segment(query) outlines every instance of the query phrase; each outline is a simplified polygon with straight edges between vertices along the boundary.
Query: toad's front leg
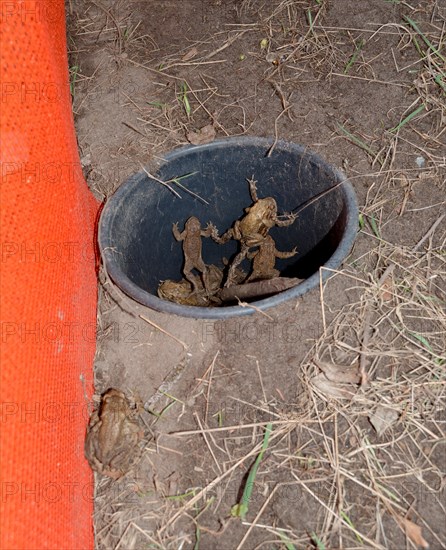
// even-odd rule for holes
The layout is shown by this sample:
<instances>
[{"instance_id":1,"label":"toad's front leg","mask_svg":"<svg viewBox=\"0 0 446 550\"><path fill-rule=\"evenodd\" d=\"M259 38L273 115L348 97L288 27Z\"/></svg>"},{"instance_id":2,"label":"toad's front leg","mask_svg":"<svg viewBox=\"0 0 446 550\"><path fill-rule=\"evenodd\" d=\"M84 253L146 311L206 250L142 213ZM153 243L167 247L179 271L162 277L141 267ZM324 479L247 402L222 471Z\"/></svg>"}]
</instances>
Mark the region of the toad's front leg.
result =
<instances>
[{"instance_id":1,"label":"toad's front leg","mask_svg":"<svg viewBox=\"0 0 446 550\"><path fill-rule=\"evenodd\" d=\"M294 223L294 221L298 218L297 214L292 213L282 216L286 219L282 220L276 219L276 225L280 227L283 227L288 226Z\"/></svg>"},{"instance_id":2,"label":"toad's front leg","mask_svg":"<svg viewBox=\"0 0 446 550\"><path fill-rule=\"evenodd\" d=\"M252 179L247 179L247 180L249 184L251 197L254 203L257 202L258 202L257 187L256 185L258 181L254 180L254 175L250 178Z\"/></svg>"},{"instance_id":3,"label":"toad's front leg","mask_svg":"<svg viewBox=\"0 0 446 550\"><path fill-rule=\"evenodd\" d=\"M216 243L220 244L224 244L234 237L232 228L229 229L221 236L218 235L218 230L214 225L210 223L207 228L210 232L211 237Z\"/></svg>"},{"instance_id":4,"label":"toad's front leg","mask_svg":"<svg viewBox=\"0 0 446 550\"><path fill-rule=\"evenodd\" d=\"M173 224L172 229L173 234L175 239L178 241L182 241L185 239L186 235L186 230L184 230L180 233L179 229L178 228L178 224L177 222Z\"/></svg>"}]
</instances>

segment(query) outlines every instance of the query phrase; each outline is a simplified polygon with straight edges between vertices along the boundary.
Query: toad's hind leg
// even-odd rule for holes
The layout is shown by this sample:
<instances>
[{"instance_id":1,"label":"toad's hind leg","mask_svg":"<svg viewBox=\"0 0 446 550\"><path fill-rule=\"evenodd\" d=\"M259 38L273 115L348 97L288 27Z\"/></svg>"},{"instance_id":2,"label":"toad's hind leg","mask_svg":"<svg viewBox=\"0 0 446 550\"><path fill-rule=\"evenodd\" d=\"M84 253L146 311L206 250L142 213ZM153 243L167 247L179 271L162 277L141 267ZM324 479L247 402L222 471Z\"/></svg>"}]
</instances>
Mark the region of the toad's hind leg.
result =
<instances>
[{"instance_id":1,"label":"toad's hind leg","mask_svg":"<svg viewBox=\"0 0 446 550\"><path fill-rule=\"evenodd\" d=\"M203 274L203 278L205 286L207 282L207 268L203 261L197 263L186 261L184 265L183 271L184 277L192 284L193 293L197 293L200 289L199 288L199 284L197 281L197 277L191 272L195 268Z\"/></svg>"},{"instance_id":2,"label":"toad's hind leg","mask_svg":"<svg viewBox=\"0 0 446 550\"><path fill-rule=\"evenodd\" d=\"M223 287L228 287L234 285L237 278L236 275L236 269L241 262L247 257L249 249L250 248L246 246L242 246L241 250L234 259L229 269L227 279Z\"/></svg>"}]
</instances>

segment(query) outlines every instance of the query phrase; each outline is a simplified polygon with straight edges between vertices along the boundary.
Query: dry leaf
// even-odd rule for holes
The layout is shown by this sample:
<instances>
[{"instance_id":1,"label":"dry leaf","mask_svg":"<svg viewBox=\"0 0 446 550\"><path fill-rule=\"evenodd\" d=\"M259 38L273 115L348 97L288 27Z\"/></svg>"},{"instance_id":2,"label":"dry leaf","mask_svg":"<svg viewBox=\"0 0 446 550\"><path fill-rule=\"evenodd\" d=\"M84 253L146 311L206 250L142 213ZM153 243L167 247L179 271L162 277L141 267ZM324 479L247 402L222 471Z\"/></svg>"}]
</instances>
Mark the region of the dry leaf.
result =
<instances>
[{"instance_id":1,"label":"dry leaf","mask_svg":"<svg viewBox=\"0 0 446 550\"><path fill-rule=\"evenodd\" d=\"M409 519L398 516L398 520L402 526L408 538L416 545L420 547L425 549L429 548L429 543L425 540L421 534L421 527L409 520Z\"/></svg>"},{"instance_id":2,"label":"dry leaf","mask_svg":"<svg viewBox=\"0 0 446 550\"><path fill-rule=\"evenodd\" d=\"M399 419L400 415L398 411L379 405L373 415L369 416L369 420L372 425L376 431L379 437Z\"/></svg>"},{"instance_id":3,"label":"dry leaf","mask_svg":"<svg viewBox=\"0 0 446 550\"><path fill-rule=\"evenodd\" d=\"M357 387L361 380L361 376L358 367L342 366L317 360L314 360L314 362L322 372L311 379L313 385L323 393L331 397L342 399L352 399L356 393Z\"/></svg>"},{"instance_id":4,"label":"dry leaf","mask_svg":"<svg viewBox=\"0 0 446 550\"><path fill-rule=\"evenodd\" d=\"M356 392L356 388L351 385L341 384L330 380L326 377L324 373L320 373L311 379L312 384L320 391L326 395L336 398L341 399L352 399Z\"/></svg>"},{"instance_id":5,"label":"dry leaf","mask_svg":"<svg viewBox=\"0 0 446 550\"><path fill-rule=\"evenodd\" d=\"M198 145L206 143L213 141L216 135L215 128L211 125L207 125L197 132L190 131L186 133L186 137L190 143L194 145Z\"/></svg>"},{"instance_id":6,"label":"dry leaf","mask_svg":"<svg viewBox=\"0 0 446 550\"><path fill-rule=\"evenodd\" d=\"M349 366L342 366L331 363L323 362L318 360L314 360L314 362L320 369L325 375L327 379L334 382L343 383L359 384L361 380L361 375L360 375L358 366L353 367Z\"/></svg>"},{"instance_id":7,"label":"dry leaf","mask_svg":"<svg viewBox=\"0 0 446 550\"><path fill-rule=\"evenodd\" d=\"M181 61L184 62L188 61L194 58L198 53L198 51L196 47L192 47L182 58Z\"/></svg>"},{"instance_id":8,"label":"dry leaf","mask_svg":"<svg viewBox=\"0 0 446 550\"><path fill-rule=\"evenodd\" d=\"M383 283L380 287L381 297L383 301L391 301L393 297L393 281L389 280L387 280L383 282Z\"/></svg>"}]
</instances>

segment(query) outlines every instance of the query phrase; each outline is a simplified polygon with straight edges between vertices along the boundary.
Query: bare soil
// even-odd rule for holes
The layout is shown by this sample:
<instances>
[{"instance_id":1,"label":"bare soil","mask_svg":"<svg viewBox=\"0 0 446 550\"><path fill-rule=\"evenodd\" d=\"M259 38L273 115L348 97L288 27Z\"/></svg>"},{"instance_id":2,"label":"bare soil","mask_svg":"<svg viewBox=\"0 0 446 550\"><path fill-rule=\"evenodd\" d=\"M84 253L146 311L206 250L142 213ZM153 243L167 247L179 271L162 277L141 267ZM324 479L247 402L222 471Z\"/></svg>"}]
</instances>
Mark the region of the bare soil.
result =
<instances>
[{"instance_id":1,"label":"bare soil","mask_svg":"<svg viewBox=\"0 0 446 550\"><path fill-rule=\"evenodd\" d=\"M446 547L445 352L445 233L446 146L445 6L435 0L300 1L202 0L141 2L70 0L67 10L74 111L80 152L87 182L98 199L106 200L128 176L159 160L167 151L188 143L186 135L212 123L218 136L251 135L275 137L303 144L346 172L357 193L361 212L358 237L350 258L320 289L263 313L218 322L181 318L148 310L126 298L101 272L95 381L98 395L113 386L141 399L147 409L141 413L146 429L143 454L136 467L118 482L96 477L95 536L97 549L195 548L397 549ZM245 516L235 517L233 505L240 503L248 485L252 490ZM270 438L253 481L248 479L270 428ZM389 424L377 428L374 415L382 416L390 411ZM186 82L190 114L181 95Z\"/></svg>"}]
</instances>

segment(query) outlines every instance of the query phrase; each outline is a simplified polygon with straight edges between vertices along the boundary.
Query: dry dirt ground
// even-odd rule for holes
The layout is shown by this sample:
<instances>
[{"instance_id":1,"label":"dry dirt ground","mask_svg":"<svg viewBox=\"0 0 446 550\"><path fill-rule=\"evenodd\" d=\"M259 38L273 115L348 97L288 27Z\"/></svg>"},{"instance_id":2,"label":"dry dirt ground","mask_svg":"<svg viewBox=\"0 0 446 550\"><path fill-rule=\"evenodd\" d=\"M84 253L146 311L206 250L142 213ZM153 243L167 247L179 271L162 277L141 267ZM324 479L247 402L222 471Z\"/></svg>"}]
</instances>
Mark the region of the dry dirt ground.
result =
<instances>
[{"instance_id":1,"label":"dry dirt ground","mask_svg":"<svg viewBox=\"0 0 446 550\"><path fill-rule=\"evenodd\" d=\"M441 0L313 0L309 1L165 0L133 1L69 0L67 9L73 103L81 158L88 183L97 197L105 201L128 176L157 160L168 150L187 143L187 133L212 124L218 137L241 135L273 136L303 144L346 172L357 193L361 211L356 246L346 262L322 287L291 303L241 318L217 322L179 318L137 307L101 274L95 378L97 394L115 386L143 401L150 412L140 414L146 430L142 455L131 471L118 482L96 475L95 534L97 549L195 548L377 549L446 548L445 228L446 152L446 5Z\"/></svg>"}]
</instances>

